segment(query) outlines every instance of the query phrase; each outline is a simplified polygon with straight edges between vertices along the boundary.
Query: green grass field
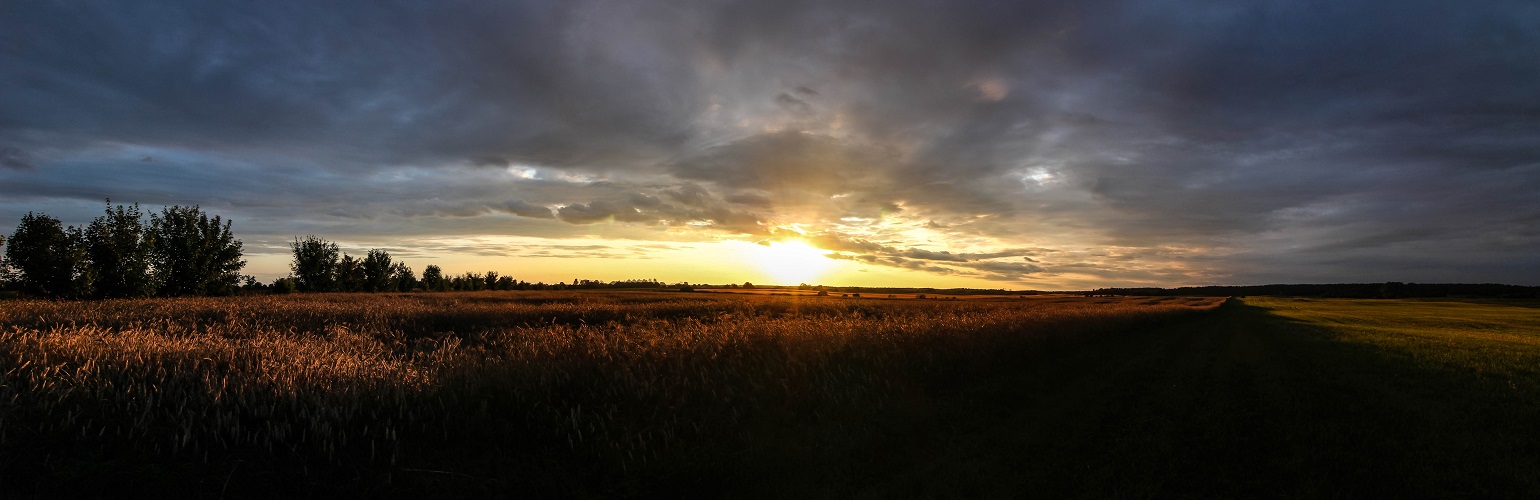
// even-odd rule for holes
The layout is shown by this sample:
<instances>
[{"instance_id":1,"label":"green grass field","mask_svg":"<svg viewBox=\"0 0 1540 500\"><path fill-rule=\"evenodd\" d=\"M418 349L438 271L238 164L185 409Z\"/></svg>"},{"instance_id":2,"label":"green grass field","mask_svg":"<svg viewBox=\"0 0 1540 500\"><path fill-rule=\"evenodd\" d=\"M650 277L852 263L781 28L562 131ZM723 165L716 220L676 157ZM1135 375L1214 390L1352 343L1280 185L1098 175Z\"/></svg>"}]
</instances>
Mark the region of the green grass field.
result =
<instances>
[{"instance_id":1,"label":"green grass field","mask_svg":"<svg viewBox=\"0 0 1540 500\"><path fill-rule=\"evenodd\" d=\"M1001 377L971 388L948 420L971 422L936 442L933 459L899 474L869 497L949 495L1009 497L1024 493L1044 497L1269 497L1344 498L1535 497L1540 494L1540 315L1533 303L1402 300L1330 300L1255 298L1234 302L1206 317L1152 331L1127 333L1064 349L1038 366L1000 371Z\"/></svg>"},{"instance_id":2,"label":"green grass field","mask_svg":"<svg viewBox=\"0 0 1540 500\"><path fill-rule=\"evenodd\" d=\"M1053 298L935 301L612 292L484 293L83 302L0 302L0 490L16 498L169 491L179 496L232 497L369 495L480 496L983 497L987 498L1540 497L1540 309L1532 302L1246 298L1215 308L1209 298Z\"/></svg>"}]
</instances>

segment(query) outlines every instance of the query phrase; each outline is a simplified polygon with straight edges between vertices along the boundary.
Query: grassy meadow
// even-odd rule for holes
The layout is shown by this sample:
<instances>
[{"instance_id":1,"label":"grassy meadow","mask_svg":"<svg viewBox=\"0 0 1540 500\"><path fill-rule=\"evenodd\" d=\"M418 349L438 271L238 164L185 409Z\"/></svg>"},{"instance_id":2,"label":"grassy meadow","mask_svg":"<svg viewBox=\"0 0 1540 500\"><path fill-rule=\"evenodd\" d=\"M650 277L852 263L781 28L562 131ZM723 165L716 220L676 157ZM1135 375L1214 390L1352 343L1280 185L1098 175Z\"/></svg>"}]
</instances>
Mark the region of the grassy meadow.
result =
<instances>
[{"instance_id":1,"label":"grassy meadow","mask_svg":"<svg viewBox=\"0 0 1540 500\"><path fill-rule=\"evenodd\" d=\"M1533 303L1486 301L1049 297L939 300L613 291L313 295L78 302L6 301L0 304L0 486L11 498L153 493L181 496L401 496L1070 497L1507 497L1540 495L1540 310Z\"/></svg>"}]
</instances>

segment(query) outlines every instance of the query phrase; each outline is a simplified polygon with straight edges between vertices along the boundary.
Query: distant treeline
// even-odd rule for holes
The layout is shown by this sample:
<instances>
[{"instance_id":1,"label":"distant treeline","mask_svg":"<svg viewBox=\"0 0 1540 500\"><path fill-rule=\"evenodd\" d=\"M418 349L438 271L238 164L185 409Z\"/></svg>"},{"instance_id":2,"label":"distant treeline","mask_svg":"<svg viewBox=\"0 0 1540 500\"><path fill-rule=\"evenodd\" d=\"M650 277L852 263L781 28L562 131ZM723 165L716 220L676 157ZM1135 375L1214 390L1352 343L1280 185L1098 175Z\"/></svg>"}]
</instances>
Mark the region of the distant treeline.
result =
<instances>
[{"instance_id":1,"label":"distant treeline","mask_svg":"<svg viewBox=\"0 0 1540 500\"><path fill-rule=\"evenodd\" d=\"M277 279L270 286L252 285L247 290L277 293L310 292L426 292L513 290L613 289L618 288L662 288L668 285L656 280L601 281L574 279L571 284L522 281L495 271L482 273L468 272L456 275L446 275L438 265L426 265L420 279L411 267L395 259L384 249L370 249L363 258L356 258L340 251L335 243L312 235L296 239L292 244L291 275Z\"/></svg>"},{"instance_id":2,"label":"distant treeline","mask_svg":"<svg viewBox=\"0 0 1540 500\"><path fill-rule=\"evenodd\" d=\"M267 284L240 273L244 266L241 241L233 237L232 222L203 212L199 207L168 206L146 218L137 205L113 205L109 199L104 214L83 227L65 226L59 219L40 213L27 213L9 238L0 234L0 292L50 298L121 298L308 292L372 292L663 288L671 286L656 280L603 281L574 279L571 284L521 281L494 271L446 276L437 265L426 266L420 279L412 269L380 249L371 249L362 259L340 252L336 244L311 235L294 241L291 274Z\"/></svg>"},{"instance_id":3,"label":"distant treeline","mask_svg":"<svg viewBox=\"0 0 1540 500\"><path fill-rule=\"evenodd\" d=\"M1540 287L1535 287L1499 284L1439 284L1387 282L1383 283L1312 284L1279 284L1244 286L1214 286L1167 288L1101 288L1087 293L1097 295L1175 296L1235 296L1260 295L1335 298L1429 298L1452 297L1491 298L1540 298Z\"/></svg>"}]
</instances>

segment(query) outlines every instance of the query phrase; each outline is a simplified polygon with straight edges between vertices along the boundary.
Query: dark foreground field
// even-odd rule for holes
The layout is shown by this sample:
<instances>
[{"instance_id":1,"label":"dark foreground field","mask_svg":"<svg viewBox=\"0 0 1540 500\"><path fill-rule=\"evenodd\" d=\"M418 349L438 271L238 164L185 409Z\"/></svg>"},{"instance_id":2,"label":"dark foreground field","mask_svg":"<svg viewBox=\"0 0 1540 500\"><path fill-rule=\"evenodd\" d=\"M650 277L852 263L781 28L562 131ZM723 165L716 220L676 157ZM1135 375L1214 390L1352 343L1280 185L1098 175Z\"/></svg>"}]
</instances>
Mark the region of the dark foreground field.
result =
<instances>
[{"instance_id":1,"label":"dark foreground field","mask_svg":"<svg viewBox=\"0 0 1540 500\"><path fill-rule=\"evenodd\" d=\"M7 498L166 493L176 496L441 496L1062 497L1193 497L1538 496L1540 484L1540 310L1523 303L1255 300L1219 305L1214 299L1042 298L962 301L730 296L705 294L488 292L471 294L353 295L64 303L0 302L0 490Z\"/></svg>"}]
</instances>

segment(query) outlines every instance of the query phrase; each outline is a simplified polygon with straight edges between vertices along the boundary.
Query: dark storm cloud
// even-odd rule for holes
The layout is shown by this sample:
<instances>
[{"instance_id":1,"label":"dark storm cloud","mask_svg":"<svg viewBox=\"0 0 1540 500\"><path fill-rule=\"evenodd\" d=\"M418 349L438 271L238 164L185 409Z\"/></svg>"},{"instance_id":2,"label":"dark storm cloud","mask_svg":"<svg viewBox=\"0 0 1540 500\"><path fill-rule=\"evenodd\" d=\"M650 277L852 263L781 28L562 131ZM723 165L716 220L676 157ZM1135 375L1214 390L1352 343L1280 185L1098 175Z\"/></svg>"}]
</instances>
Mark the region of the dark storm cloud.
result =
<instances>
[{"instance_id":1,"label":"dark storm cloud","mask_svg":"<svg viewBox=\"0 0 1540 500\"><path fill-rule=\"evenodd\" d=\"M1003 262L988 261L984 262L977 262L965 264L966 267L979 271L989 273L998 277L1009 279L1015 279L1025 275L1036 273L1044 270L1042 267L1028 263L1018 262Z\"/></svg>"},{"instance_id":2,"label":"dark storm cloud","mask_svg":"<svg viewBox=\"0 0 1540 500\"><path fill-rule=\"evenodd\" d=\"M294 152L335 162L332 168L363 167L379 163L495 158L567 165L661 151L680 140L679 128L692 107L691 88L680 78L655 79L642 71L683 71L689 63L621 51L625 47L576 39L575 27L605 29L623 21L584 11L598 8L562 2L475 3L449 8L410 2L361 2L355 5L290 2L220 5L191 2L139 6L104 4L69 6L42 3L8 4L4 42L6 92L0 102L8 110L0 124L8 130L207 148Z\"/></svg>"},{"instance_id":3,"label":"dark storm cloud","mask_svg":"<svg viewBox=\"0 0 1540 500\"><path fill-rule=\"evenodd\" d=\"M1349 279L1540 282L1540 231L1540 93L1540 5L1526 1L1450 2L916 2L715 2L535 1L511 2L3 3L0 14L0 225L47 206L93 215L102 199L220 206L266 236L328 231L387 234L510 234L566 238L608 228L642 240L684 228L765 238L780 225L801 224L819 245L860 263L1003 280L1062 278L1062 283L1168 284Z\"/></svg>"},{"instance_id":4,"label":"dark storm cloud","mask_svg":"<svg viewBox=\"0 0 1540 500\"><path fill-rule=\"evenodd\" d=\"M557 217L563 221L574 224L590 224L608 221L635 222L656 222L657 220L642 209L631 203L623 201L595 200L587 204L579 203L565 206L557 209Z\"/></svg>"},{"instance_id":5,"label":"dark storm cloud","mask_svg":"<svg viewBox=\"0 0 1540 500\"><path fill-rule=\"evenodd\" d=\"M707 149L698 155L683 159L675 164L674 173L681 178L709 182L729 188L757 188L771 190L787 196L800 195L826 196L850 191L896 160L879 150L865 148L832 138L796 131L786 131L754 135L732 143Z\"/></svg>"},{"instance_id":6,"label":"dark storm cloud","mask_svg":"<svg viewBox=\"0 0 1540 500\"><path fill-rule=\"evenodd\" d=\"M711 201L711 194L705 189L697 184L689 183L664 192L668 197L685 206L700 207L708 205Z\"/></svg>"}]
</instances>

